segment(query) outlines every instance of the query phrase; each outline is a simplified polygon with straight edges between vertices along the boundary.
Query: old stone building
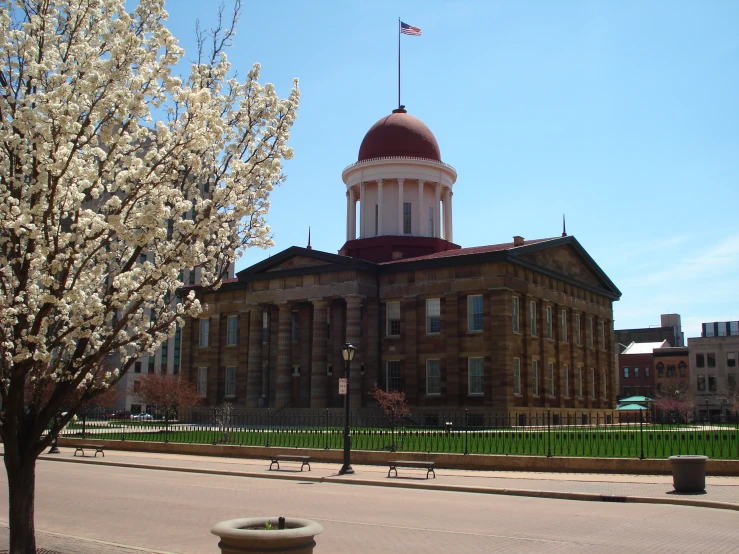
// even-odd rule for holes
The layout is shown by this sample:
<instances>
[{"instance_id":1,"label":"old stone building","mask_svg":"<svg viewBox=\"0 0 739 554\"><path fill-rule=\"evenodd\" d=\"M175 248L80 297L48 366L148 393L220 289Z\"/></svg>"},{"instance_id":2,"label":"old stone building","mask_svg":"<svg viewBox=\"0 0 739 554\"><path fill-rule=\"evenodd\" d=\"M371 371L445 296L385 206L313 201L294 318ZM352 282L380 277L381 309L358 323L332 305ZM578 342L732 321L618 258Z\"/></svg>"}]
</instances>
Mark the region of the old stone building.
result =
<instances>
[{"instance_id":1,"label":"old stone building","mask_svg":"<svg viewBox=\"0 0 739 554\"><path fill-rule=\"evenodd\" d=\"M198 320L187 320L182 355L182 374L198 384L199 393L212 405L228 400L247 408L321 408L342 406L337 380L344 375L341 347L346 340L357 346L349 387L353 406L368 406L373 385L405 392L412 407L432 410L471 407L481 410L522 412L550 407L562 411L614 409L617 391L612 304L621 294L572 235L529 241L517 236L510 243L464 248L452 242L452 197L457 175L453 167L442 162L436 138L423 123L400 108L373 125L361 144L358 160L343 171L347 202L346 242L337 255L294 246L238 273L236 278L202 299L205 309Z\"/></svg>"}]
</instances>

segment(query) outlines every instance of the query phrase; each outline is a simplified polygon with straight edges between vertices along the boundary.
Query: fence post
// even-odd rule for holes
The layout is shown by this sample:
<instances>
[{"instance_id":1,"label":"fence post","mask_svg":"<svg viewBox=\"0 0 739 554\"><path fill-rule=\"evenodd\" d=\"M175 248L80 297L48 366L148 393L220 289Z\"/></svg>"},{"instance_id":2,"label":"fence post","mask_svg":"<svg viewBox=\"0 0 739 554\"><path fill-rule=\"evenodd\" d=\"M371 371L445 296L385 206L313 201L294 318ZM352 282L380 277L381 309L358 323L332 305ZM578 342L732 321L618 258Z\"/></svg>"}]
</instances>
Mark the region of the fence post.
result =
<instances>
[{"instance_id":1,"label":"fence post","mask_svg":"<svg viewBox=\"0 0 739 554\"><path fill-rule=\"evenodd\" d=\"M326 411L325 428L325 450L329 450L329 423L330 411L327 407Z\"/></svg>"},{"instance_id":2,"label":"fence post","mask_svg":"<svg viewBox=\"0 0 739 554\"><path fill-rule=\"evenodd\" d=\"M267 410L267 436L266 445L265 445L268 449L271 445L270 444L271 422L272 418L271 417L271 411L269 407Z\"/></svg>"},{"instance_id":3,"label":"fence post","mask_svg":"<svg viewBox=\"0 0 739 554\"><path fill-rule=\"evenodd\" d=\"M468 411L469 410L465 409L465 424L464 428L465 438L465 448L464 455L468 455L469 454L468 445Z\"/></svg>"},{"instance_id":4,"label":"fence post","mask_svg":"<svg viewBox=\"0 0 739 554\"><path fill-rule=\"evenodd\" d=\"M87 414L83 413L82 418L82 439L84 440L86 436L86 415Z\"/></svg>"},{"instance_id":5,"label":"fence post","mask_svg":"<svg viewBox=\"0 0 739 554\"><path fill-rule=\"evenodd\" d=\"M550 458L552 457L551 448L551 413L549 408L547 411L547 434L548 450L547 457Z\"/></svg>"},{"instance_id":6,"label":"fence post","mask_svg":"<svg viewBox=\"0 0 739 554\"><path fill-rule=\"evenodd\" d=\"M641 447L640 459L643 460L645 459L644 450L644 445L643 422L643 411L639 409L640 421L640 449Z\"/></svg>"},{"instance_id":7,"label":"fence post","mask_svg":"<svg viewBox=\"0 0 739 554\"><path fill-rule=\"evenodd\" d=\"M165 444L169 443L168 442L168 420L169 412L168 408L165 407Z\"/></svg>"}]
</instances>

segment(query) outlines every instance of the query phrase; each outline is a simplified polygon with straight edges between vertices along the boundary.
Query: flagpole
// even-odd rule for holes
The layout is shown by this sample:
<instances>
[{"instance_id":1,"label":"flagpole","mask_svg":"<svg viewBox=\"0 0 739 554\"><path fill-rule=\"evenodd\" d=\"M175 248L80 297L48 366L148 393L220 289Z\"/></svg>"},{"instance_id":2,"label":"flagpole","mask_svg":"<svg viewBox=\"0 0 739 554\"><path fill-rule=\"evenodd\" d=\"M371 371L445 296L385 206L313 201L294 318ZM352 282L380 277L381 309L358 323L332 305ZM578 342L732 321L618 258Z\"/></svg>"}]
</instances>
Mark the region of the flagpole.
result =
<instances>
[{"instance_id":1,"label":"flagpole","mask_svg":"<svg viewBox=\"0 0 739 554\"><path fill-rule=\"evenodd\" d=\"M400 43L401 37L401 22L399 17L398 20L398 109L401 105L401 53L400 49L401 45Z\"/></svg>"}]
</instances>

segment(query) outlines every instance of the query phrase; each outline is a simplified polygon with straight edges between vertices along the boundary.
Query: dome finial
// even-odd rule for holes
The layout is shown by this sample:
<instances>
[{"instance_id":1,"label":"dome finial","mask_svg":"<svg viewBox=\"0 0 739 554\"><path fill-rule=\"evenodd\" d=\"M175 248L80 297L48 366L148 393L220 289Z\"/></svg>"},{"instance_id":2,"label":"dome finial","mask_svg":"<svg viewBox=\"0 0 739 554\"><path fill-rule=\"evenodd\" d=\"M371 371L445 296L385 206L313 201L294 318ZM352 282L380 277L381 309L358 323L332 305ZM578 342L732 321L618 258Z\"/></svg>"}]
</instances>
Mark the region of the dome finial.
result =
<instances>
[{"instance_id":1,"label":"dome finial","mask_svg":"<svg viewBox=\"0 0 739 554\"><path fill-rule=\"evenodd\" d=\"M398 108L393 110L392 113L407 113L407 112L404 105L400 104Z\"/></svg>"}]
</instances>

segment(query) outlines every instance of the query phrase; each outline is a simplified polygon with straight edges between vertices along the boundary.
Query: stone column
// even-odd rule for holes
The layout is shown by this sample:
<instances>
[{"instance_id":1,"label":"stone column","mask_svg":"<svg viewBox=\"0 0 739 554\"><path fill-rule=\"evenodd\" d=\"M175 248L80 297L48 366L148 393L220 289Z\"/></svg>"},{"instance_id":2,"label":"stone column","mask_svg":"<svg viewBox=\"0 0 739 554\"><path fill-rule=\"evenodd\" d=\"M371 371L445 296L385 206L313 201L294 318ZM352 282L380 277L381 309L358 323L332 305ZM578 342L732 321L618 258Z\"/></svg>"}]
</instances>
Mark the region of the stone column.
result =
<instances>
[{"instance_id":1,"label":"stone column","mask_svg":"<svg viewBox=\"0 0 739 554\"><path fill-rule=\"evenodd\" d=\"M418 180L418 190L417 211L416 209L418 215L417 219L417 223L415 227L417 236L424 236L423 229L424 214L423 205L423 196L424 180Z\"/></svg>"},{"instance_id":2,"label":"stone column","mask_svg":"<svg viewBox=\"0 0 739 554\"><path fill-rule=\"evenodd\" d=\"M349 222L349 234L350 240L356 239L356 205L357 201L353 187L350 187L349 192L350 213Z\"/></svg>"},{"instance_id":3,"label":"stone column","mask_svg":"<svg viewBox=\"0 0 739 554\"><path fill-rule=\"evenodd\" d=\"M449 197L449 193L447 190L442 197L443 224L443 238L448 240L449 234L449 224L448 209L449 205L448 201Z\"/></svg>"},{"instance_id":4,"label":"stone column","mask_svg":"<svg viewBox=\"0 0 739 554\"><path fill-rule=\"evenodd\" d=\"M377 180L378 192L378 221L377 236L385 234L383 228L383 221L382 217L383 213L383 179Z\"/></svg>"},{"instance_id":5,"label":"stone column","mask_svg":"<svg viewBox=\"0 0 739 554\"><path fill-rule=\"evenodd\" d=\"M262 354L262 311L258 306L254 305L249 307L248 345L247 364L246 393L245 400L247 409L253 409L258 407L258 400L261 394L261 376Z\"/></svg>"},{"instance_id":6,"label":"stone column","mask_svg":"<svg viewBox=\"0 0 739 554\"><path fill-rule=\"evenodd\" d=\"M452 203L453 193L450 187L447 194L447 208L448 230L448 236L444 238L449 241L453 243L453 228Z\"/></svg>"},{"instance_id":7,"label":"stone column","mask_svg":"<svg viewBox=\"0 0 739 554\"><path fill-rule=\"evenodd\" d=\"M356 348L355 356L351 366L351 377L349 385L351 397L351 405L352 409L359 409L362 405L362 379L360 367L364 358L363 347L360 334L361 328L360 314L361 310L362 298L358 296L351 296L346 298L347 307L346 310L346 341L354 345Z\"/></svg>"},{"instance_id":8,"label":"stone column","mask_svg":"<svg viewBox=\"0 0 739 554\"><path fill-rule=\"evenodd\" d=\"M366 186L365 182L361 182L360 187L360 196L359 200L360 204L359 209L360 212L359 233L360 238L367 238L366 218L367 214L366 213Z\"/></svg>"},{"instance_id":9,"label":"stone column","mask_svg":"<svg viewBox=\"0 0 739 554\"><path fill-rule=\"evenodd\" d=\"M313 321L311 367L311 381L310 408L327 408L327 387L326 383L327 361L327 315L328 301L324 299L312 300L313 308Z\"/></svg>"},{"instance_id":10,"label":"stone column","mask_svg":"<svg viewBox=\"0 0 739 554\"><path fill-rule=\"evenodd\" d=\"M292 398L291 389L291 352L292 347L291 334L291 305L287 302L282 302L278 304L279 308L278 323L278 346L276 396L275 408L279 410L289 402Z\"/></svg>"},{"instance_id":11,"label":"stone column","mask_svg":"<svg viewBox=\"0 0 739 554\"><path fill-rule=\"evenodd\" d=\"M346 239L347 241L351 240L351 210L352 204L350 194L351 193L347 190L346 194L347 202L346 225Z\"/></svg>"},{"instance_id":12,"label":"stone column","mask_svg":"<svg viewBox=\"0 0 739 554\"><path fill-rule=\"evenodd\" d=\"M441 199L440 194L441 190L441 186L440 182L436 182L435 185L434 217L434 236L441 238L440 217L440 205Z\"/></svg>"},{"instance_id":13,"label":"stone column","mask_svg":"<svg viewBox=\"0 0 739 554\"><path fill-rule=\"evenodd\" d=\"M404 235L403 216L404 192L404 179L399 177L398 182L398 199L399 197L398 206L398 212L399 230L398 235Z\"/></svg>"}]
</instances>

